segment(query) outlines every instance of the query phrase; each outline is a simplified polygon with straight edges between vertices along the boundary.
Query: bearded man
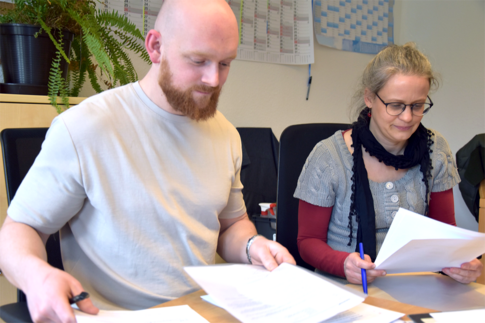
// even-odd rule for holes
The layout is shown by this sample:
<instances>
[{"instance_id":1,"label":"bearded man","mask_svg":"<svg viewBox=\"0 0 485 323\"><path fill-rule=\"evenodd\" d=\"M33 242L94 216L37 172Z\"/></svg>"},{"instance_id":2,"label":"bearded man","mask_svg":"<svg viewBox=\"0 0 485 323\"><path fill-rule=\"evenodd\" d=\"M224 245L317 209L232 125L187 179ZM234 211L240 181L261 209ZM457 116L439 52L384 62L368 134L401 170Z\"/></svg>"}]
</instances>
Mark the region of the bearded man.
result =
<instances>
[{"instance_id":1,"label":"bearded man","mask_svg":"<svg viewBox=\"0 0 485 323\"><path fill-rule=\"evenodd\" d=\"M263 265L270 271L283 262L295 262L284 247L263 237L254 238L256 231L247 215L241 191L240 172L242 159L241 144L237 131L216 108L221 89L227 78L231 62L237 55L238 33L236 18L225 0L165 0L154 27L147 35L145 45L153 63L148 73L141 81L98 94L60 115L53 121L39 155L8 209L8 216L0 233L0 267L9 281L26 293L30 312L34 321L74 322L74 314L67 300L84 291L90 292L90 298L77 302L79 309L93 314L102 309L138 309L147 308L200 289L183 270L183 266L214 264L216 251L227 261ZM64 272L47 265L44 244L48 235L60 230Z\"/></svg>"}]
</instances>

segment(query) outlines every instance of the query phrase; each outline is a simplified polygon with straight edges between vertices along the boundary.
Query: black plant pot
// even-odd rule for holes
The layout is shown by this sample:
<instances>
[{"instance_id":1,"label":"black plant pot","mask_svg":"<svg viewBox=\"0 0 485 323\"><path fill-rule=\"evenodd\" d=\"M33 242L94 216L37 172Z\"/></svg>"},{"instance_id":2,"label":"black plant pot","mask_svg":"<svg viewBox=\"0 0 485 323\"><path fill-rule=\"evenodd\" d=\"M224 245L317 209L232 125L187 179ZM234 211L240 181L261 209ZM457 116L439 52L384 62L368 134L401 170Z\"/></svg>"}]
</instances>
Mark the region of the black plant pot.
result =
<instances>
[{"instance_id":1,"label":"black plant pot","mask_svg":"<svg viewBox=\"0 0 485 323\"><path fill-rule=\"evenodd\" d=\"M39 34L36 39L34 35L41 30L39 26L20 24L0 24L0 60L3 72L4 83L0 85L0 93L48 95L48 85L49 72L56 54L56 48L45 31ZM69 55L71 43L73 37L72 33L65 31L63 34L63 49L66 54ZM67 78L68 64L62 57L61 64L63 78ZM58 31L54 31L53 35L58 40Z\"/></svg>"}]
</instances>

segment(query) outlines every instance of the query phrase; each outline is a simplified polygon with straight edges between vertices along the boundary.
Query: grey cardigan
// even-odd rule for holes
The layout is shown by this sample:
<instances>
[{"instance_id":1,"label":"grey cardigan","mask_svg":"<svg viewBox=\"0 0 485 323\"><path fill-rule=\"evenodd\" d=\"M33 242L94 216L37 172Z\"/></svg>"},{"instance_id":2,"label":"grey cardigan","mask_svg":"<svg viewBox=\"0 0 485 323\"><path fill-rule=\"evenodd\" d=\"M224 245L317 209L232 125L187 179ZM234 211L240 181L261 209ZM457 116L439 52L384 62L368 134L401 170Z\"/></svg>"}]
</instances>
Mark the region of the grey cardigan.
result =
<instances>
[{"instance_id":1,"label":"grey cardigan","mask_svg":"<svg viewBox=\"0 0 485 323\"><path fill-rule=\"evenodd\" d=\"M358 225L354 217L353 222L352 242L351 246L347 246L349 239L348 217L350 209L351 182L353 160L343 138L342 131L337 131L333 136L318 143L309 156L300 175L294 196L311 204L326 207L333 207L332 213L327 236L329 246L335 250L350 252L355 252L357 231ZM369 180L370 188L373 196L376 218L376 231L377 253L378 253L391 224L397 211L401 207L420 214L424 214L425 206L425 186L422 180L422 175L418 166L409 169L403 177L397 181L379 183ZM430 192L438 192L450 189L460 181L455 162L448 144L442 135L432 129L434 134L431 157L433 169L431 178L429 182Z\"/></svg>"}]
</instances>

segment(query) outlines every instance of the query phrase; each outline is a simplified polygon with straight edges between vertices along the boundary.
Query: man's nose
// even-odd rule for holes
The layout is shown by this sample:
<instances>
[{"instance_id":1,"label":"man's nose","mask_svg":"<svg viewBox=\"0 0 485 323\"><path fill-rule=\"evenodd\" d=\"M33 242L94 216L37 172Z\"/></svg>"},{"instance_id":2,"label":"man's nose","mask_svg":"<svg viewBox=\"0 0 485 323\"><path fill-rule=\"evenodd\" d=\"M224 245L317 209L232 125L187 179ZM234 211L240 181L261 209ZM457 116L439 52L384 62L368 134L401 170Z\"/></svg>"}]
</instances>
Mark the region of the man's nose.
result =
<instances>
[{"instance_id":1,"label":"man's nose","mask_svg":"<svg viewBox=\"0 0 485 323\"><path fill-rule=\"evenodd\" d=\"M207 85L212 87L216 87L219 86L219 68L218 64L210 64L205 70L202 78L202 82Z\"/></svg>"}]
</instances>

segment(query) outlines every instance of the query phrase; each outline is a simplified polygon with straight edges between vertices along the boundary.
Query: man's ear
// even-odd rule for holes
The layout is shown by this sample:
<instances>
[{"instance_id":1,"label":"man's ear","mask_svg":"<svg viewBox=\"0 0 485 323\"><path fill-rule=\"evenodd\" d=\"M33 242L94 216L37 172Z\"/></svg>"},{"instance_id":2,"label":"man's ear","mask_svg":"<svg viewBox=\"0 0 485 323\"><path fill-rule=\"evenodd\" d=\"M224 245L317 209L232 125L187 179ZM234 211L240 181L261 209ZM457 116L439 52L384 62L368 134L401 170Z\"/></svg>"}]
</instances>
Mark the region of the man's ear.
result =
<instances>
[{"instance_id":1,"label":"man's ear","mask_svg":"<svg viewBox=\"0 0 485 323\"><path fill-rule=\"evenodd\" d=\"M153 29L148 32L146 37L145 40L145 46L148 54L152 63L156 64L160 63L161 57L161 46L162 38L161 34L157 31Z\"/></svg>"},{"instance_id":2,"label":"man's ear","mask_svg":"<svg viewBox=\"0 0 485 323\"><path fill-rule=\"evenodd\" d=\"M364 100L367 107L372 108L373 102L375 98L375 94L372 92L367 88L364 91Z\"/></svg>"}]
</instances>

